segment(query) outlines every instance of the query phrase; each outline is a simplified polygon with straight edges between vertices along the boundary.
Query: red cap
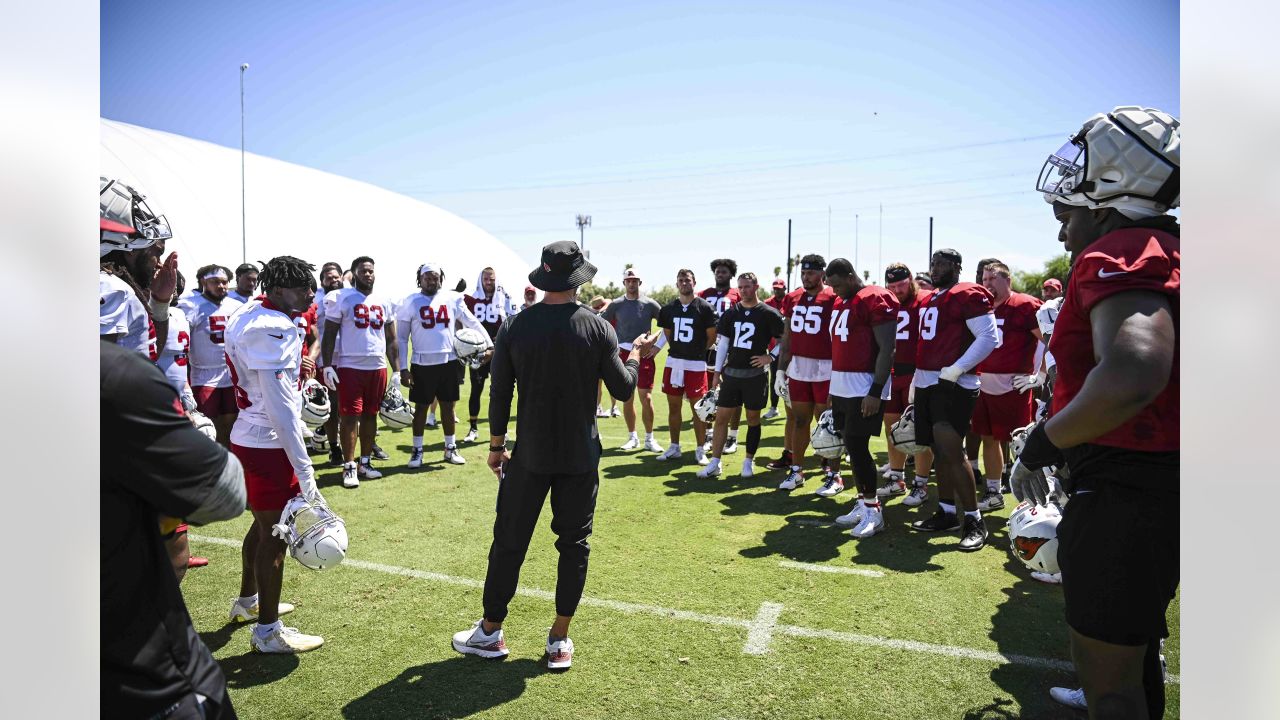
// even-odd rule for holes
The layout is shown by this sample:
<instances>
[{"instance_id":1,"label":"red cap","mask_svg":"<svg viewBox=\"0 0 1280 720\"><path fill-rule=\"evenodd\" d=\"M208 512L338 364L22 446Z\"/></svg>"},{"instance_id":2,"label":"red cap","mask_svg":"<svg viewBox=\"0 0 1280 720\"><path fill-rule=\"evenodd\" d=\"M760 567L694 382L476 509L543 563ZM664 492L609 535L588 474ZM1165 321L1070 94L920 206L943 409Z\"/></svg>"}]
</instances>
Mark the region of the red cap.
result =
<instances>
[{"instance_id":1,"label":"red cap","mask_svg":"<svg viewBox=\"0 0 1280 720\"><path fill-rule=\"evenodd\" d=\"M772 283L772 287L776 289L786 289L786 283L783 279L779 277L774 279Z\"/></svg>"},{"instance_id":2,"label":"red cap","mask_svg":"<svg viewBox=\"0 0 1280 720\"><path fill-rule=\"evenodd\" d=\"M1052 288L1061 292L1062 286L1060 281L1054 278L1050 278L1045 280L1042 286L1044 288Z\"/></svg>"}]
</instances>

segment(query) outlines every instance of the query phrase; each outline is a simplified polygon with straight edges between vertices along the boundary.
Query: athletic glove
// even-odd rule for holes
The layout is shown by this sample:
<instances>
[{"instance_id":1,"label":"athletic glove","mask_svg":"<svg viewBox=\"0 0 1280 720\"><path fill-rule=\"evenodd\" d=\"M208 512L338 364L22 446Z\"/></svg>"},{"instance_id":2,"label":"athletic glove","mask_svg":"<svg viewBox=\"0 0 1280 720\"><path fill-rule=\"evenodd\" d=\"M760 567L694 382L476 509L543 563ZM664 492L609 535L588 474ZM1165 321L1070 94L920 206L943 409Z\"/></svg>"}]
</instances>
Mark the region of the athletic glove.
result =
<instances>
[{"instance_id":1,"label":"athletic glove","mask_svg":"<svg viewBox=\"0 0 1280 720\"><path fill-rule=\"evenodd\" d=\"M1012 382L1014 388L1020 393L1024 393L1031 389L1041 387L1045 384L1046 376L1042 374L1033 374L1029 375L1017 375L1013 377Z\"/></svg>"},{"instance_id":2,"label":"athletic glove","mask_svg":"<svg viewBox=\"0 0 1280 720\"><path fill-rule=\"evenodd\" d=\"M964 370L960 366L951 365L942 368L939 372L939 379L955 383L964 374Z\"/></svg>"},{"instance_id":3,"label":"athletic glove","mask_svg":"<svg viewBox=\"0 0 1280 720\"><path fill-rule=\"evenodd\" d=\"M338 374L335 368L326 365L323 369L323 382L326 387L333 391L337 391L339 383Z\"/></svg>"},{"instance_id":4,"label":"athletic glove","mask_svg":"<svg viewBox=\"0 0 1280 720\"><path fill-rule=\"evenodd\" d=\"M1049 482L1043 470L1032 470L1023 465L1020 460L1016 460L1010 472L1010 485L1015 498L1020 501L1028 500L1037 505L1047 505L1050 492Z\"/></svg>"},{"instance_id":5,"label":"athletic glove","mask_svg":"<svg viewBox=\"0 0 1280 720\"><path fill-rule=\"evenodd\" d=\"M1060 466L1065 464L1065 458L1060 449L1048 438L1045 428L1047 422L1039 422L1026 434L1025 441L1021 450L1018 454L1019 461L1029 469L1036 470L1051 466Z\"/></svg>"}]
</instances>

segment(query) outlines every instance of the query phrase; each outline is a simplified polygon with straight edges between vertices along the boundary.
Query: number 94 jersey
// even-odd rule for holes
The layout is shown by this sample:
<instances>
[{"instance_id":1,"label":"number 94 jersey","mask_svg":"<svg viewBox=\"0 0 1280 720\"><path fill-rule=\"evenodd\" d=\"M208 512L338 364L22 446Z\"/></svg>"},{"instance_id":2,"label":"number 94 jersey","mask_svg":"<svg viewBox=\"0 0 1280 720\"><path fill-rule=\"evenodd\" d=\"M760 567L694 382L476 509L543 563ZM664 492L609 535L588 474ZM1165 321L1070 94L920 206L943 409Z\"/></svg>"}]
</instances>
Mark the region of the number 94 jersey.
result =
<instances>
[{"instance_id":1,"label":"number 94 jersey","mask_svg":"<svg viewBox=\"0 0 1280 720\"><path fill-rule=\"evenodd\" d=\"M387 299L375 293L366 295L356 288L352 287L330 291L324 298L324 313L326 322L337 322L340 326L332 361L333 366L365 370L382 369L386 352L384 325L394 321L393 306Z\"/></svg>"},{"instance_id":2,"label":"number 94 jersey","mask_svg":"<svg viewBox=\"0 0 1280 720\"><path fill-rule=\"evenodd\" d=\"M750 308L743 307L739 302L723 313L717 325L717 333L728 339L729 352L724 366L729 368L746 369L751 367L750 357L766 354L771 340L781 336L784 328L784 320L777 310L761 302Z\"/></svg>"},{"instance_id":3,"label":"number 94 jersey","mask_svg":"<svg viewBox=\"0 0 1280 720\"><path fill-rule=\"evenodd\" d=\"M661 309L658 321L659 328L672 330L672 338L669 344L669 357L693 361L704 361L706 357L707 343L706 330L716 328L716 314L710 303L700 297L696 297L685 307L678 296Z\"/></svg>"}]
</instances>

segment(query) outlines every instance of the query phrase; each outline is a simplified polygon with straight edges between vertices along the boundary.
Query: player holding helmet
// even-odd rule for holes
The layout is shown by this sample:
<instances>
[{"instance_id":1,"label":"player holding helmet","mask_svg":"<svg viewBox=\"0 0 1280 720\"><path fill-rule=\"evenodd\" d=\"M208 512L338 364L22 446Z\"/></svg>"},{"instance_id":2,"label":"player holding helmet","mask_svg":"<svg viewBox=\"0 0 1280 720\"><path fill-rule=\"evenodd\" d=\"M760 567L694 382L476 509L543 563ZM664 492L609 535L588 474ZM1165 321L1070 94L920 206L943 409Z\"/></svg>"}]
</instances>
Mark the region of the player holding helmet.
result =
<instances>
[{"instance_id":1,"label":"player holding helmet","mask_svg":"<svg viewBox=\"0 0 1280 720\"><path fill-rule=\"evenodd\" d=\"M893 263L885 269L885 288L894 294L899 303L895 331L895 347L891 395L884 408L884 418L886 434L899 419L908 405L911 386L914 377L919 329L920 314L932 294L932 290L922 288L904 263ZM878 496L886 499L907 493L905 478L907 456L889 441L886 445L889 462L884 482L878 491ZM902 502L915 508L927 500L927 484L933 458L931 451L926 448L914 456L915 476L909 492Z\"/></svg>"}]
</instances>

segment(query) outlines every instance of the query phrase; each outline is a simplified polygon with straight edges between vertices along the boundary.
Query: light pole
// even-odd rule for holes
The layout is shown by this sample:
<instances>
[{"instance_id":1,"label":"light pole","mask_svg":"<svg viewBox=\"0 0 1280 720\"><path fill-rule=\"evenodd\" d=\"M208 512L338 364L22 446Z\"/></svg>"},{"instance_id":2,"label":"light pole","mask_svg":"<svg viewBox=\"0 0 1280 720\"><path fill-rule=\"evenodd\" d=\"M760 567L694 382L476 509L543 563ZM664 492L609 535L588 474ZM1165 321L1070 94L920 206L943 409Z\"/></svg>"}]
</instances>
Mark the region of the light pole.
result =
<instances>
[{"instance_id":1,"label":"light pole","mask_svg":"<svg viewBox=\"0 0 1280 720\"><path fill-rule=\"evenodd\" d=\"M247 249L245 207L245 155L244 90L244 75L249 66L248 62L240 65L240 98L241 120L241 147L242 203L242 263L247 261Z\"/></svg>"},{"instance_id":2,"label":"light pole","mask_svg":"<svg viewBox=\"0 0 1280 720\"><path fill-rule=\"evenodd\" d=\"M575 221L580 233L580 248L585 256L589 259L589 254L586 253L585 248L585 239L584 228L592 225L592 217L589 215L577 214Z\"/></svg>"}]
</instances>

